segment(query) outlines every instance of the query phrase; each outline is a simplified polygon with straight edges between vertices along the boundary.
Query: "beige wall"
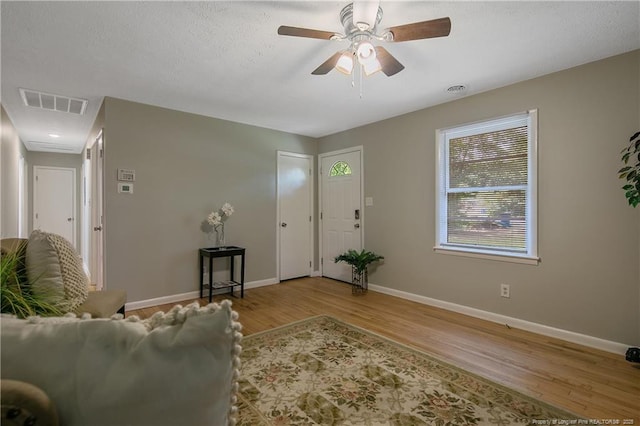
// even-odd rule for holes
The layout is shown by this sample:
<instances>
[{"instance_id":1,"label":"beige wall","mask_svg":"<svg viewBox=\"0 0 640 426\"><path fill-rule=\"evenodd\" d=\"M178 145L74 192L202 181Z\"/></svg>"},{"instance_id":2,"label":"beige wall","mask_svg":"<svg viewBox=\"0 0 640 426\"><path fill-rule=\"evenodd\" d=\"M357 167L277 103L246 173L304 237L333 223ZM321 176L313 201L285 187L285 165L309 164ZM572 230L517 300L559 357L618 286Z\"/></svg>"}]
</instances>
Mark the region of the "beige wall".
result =
<instances>
[{"instance_id":1,"label":"beige wall","mask_svg":"<svg viewBox=\"0 0 640 426\"><path fill-rule=\"evenodd\" d=\"M0 106L1 127L0 144L0 197L1 201L0 212L0 237L15 237L19 236L18 223L18 215L19 159L21 155L28 161L26 154L27 152L4 108Z\"/></svg>"},{"instance_id":2,"label":"beige wall","mask_svg":"<svg viewBox=\"0 0 640 426\"><path fill-rule=\"evenodd\" d=\"M316 155L317 145L315 139L106 97L104 104L105 134L105 195L106 283L109 288L127 289L129 302L196 291L198 287L198 248L213 245L201 230L201 225L209 212L228 201L237 209L226 225L227 243L247 247L246 281L272 280L276 275L276 151L281 150ZM135 169L134 194L117 194L117 168Z\"/></svg>"},{"instance_id":3,"label":"beige wall","mask_svg":"<svg viewBox=\"0 0 640 426\"><path fill-rule=\"evenodd\" d=\"M364 145L365 195L374 197L374 206L366 207L365 246L385 256L385 262L370 277L371 283L424 296L627 344L640 344L640 333L638 212L628 207L616 172L620 168L619 153L633 133L639 129L640 50L622 55L473 96L323 138L319 142L320 153L357 145ZM533 266L437 254L433 250L435 239L435 129L501 116L534 108L539 110L539 253L543 263ZM511 284L511 299L499 297L500 283Z\"/></svg>"},{"instance_id":4,"label":"beige wall","mask_svg":"<svg viewBox=\"0 0 640 426\"><path fill-rule=\"evenodd\" d=\"M76 206L75 220L76 228L76 246L80 248L81 222L81 200L82 177L81 173L82 157L80 154L72 154L45 152L40 152L28 151L27 156L29 174L28 179L29 203L28 207L29 215L29 231L33 230L33 195L34 171L34 167L39 166L70 168L75 170L75 174L76 186L75 190Z\"/></svg>"}]
</instances>

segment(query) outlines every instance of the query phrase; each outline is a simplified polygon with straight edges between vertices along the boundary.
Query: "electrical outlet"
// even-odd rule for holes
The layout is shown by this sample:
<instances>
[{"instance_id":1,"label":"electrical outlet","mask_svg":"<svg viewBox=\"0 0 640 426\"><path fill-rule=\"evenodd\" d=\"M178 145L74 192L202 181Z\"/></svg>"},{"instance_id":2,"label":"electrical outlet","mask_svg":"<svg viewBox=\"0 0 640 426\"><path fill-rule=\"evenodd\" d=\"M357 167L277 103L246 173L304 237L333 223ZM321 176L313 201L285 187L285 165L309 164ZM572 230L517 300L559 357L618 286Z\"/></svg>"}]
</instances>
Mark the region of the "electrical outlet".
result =
<instances>
[{"instance_id":1,"label":"electrical outlet","mask_svg":"<svg viewBox=\"0 0 640 426\"><path fill-rule=\"evenodd\" d=\"M506 284L501 284L500 289L500 296L506 298L510 298L510 285Z\"/></svg>"}]
</instances>

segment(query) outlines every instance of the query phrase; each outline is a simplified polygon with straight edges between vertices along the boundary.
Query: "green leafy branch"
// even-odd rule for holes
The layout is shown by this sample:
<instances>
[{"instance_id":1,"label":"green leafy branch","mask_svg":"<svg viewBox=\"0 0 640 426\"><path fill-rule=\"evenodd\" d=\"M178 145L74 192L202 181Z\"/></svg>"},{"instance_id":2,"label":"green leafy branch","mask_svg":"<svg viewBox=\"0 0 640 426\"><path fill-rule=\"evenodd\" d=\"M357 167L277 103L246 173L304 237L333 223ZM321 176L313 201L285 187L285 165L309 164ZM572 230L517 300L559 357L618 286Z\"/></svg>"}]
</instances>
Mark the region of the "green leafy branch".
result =
<instances>
[{"instance_id":1,"label":"green leafy branch","mask_svg":"<svg viewBox=\"0 0 640 426\"><path fill-rule=\"evenodd\" d=\"M625 166L618 171L620 179L626 179L626 184L621 188L625 191L625 195L628 200L629 205L631 205L635 208L640 202L640 132L636 132L630 139L629 146L621 151L622 156L622 160ZM631 159L632 165L627 165Z\"/></svg>"},{"instance_id":2,"label":"green leafy branch","mask_svg":"<svg viewBox=\"0 0 640 426\"><path fill-rule=\"evenodd\" d=\"M361 274L367 269L368 265L376 261L384 259L384 257L373 252L369 251L363 249L361 252L351 249L348 250L348 251L334 258L335 263L342 261L350 265L355 269L357 273Z\"/></svg>"}]
</instances>

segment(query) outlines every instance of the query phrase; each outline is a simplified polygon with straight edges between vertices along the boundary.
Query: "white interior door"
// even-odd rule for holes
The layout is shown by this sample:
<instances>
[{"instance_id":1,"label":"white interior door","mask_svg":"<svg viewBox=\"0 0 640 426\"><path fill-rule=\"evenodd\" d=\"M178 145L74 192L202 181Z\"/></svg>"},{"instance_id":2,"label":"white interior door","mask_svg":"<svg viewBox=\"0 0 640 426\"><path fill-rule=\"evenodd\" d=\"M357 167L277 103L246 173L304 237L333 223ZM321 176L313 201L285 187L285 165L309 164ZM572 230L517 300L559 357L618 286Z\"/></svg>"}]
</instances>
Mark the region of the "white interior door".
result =
<instances>
[{"instance_id":1,"label":"white interior door","mask_svg":"<svg viewBox=\"0 0 640 426\"><path fill-rule=\"evenodd\" d=\"M310 275L312 270L313 228L312 214L313 196L312 171L313 167L312 156L292 153L278 152L278 174L277 181L279 216L278 224L279 244L279 279L283 280Z\"/></svg>"},{"instance_id":2,"label":"white interior door","mask_svg":"<svg viewBox=\"0 0 640 426\"><path fill-rule=\"evenodd\" d=\"M358 148L320 155L321 193L321 217L322 275L334 279L351 282L351 267L343 263L335 263L333 258L349 249L361 250L362 246L362 173L361 166L362 148Z\"/></svg>"},{"instance_id":3,"label":"white interior door","mask_svg":"<svg viewBox=\"0 0 640 426\"><path fill-rule=\"evenodd\" d=\"M103 205L104 189L103 185L104 169L104 143L103 132L100 133L91 149L91 222L91 241L90 274L92 283L98 291L104 288L104 224Z\"/></svg>"},{"instance_id":4,"label":"white interior door","mask_svg":"<svg viewBox=\"0 0 640 426\"><path fill-rule=\"evenodd\" d=\"M44 166L34 166L34 228L60 235L67 239L76 247L75 217L76 211L76 169Z\"/></svg>"}]
</instances>

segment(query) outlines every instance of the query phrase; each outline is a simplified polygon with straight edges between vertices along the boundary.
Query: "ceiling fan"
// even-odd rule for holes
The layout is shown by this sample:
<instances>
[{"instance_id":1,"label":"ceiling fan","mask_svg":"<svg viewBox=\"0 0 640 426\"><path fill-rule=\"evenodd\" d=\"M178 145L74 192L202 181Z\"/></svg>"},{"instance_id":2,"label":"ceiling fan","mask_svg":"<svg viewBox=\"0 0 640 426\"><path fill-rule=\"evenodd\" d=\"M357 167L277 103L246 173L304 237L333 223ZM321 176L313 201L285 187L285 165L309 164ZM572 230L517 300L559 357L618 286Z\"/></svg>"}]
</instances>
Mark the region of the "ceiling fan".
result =
<instances>
[{"instance_id":1,"label":"ceiling fan","mask_svg":"<svg viewBox=\"0 0 640 426\"><path fill-rule=\"evenodd\" d=\"M382 46L374 46L372 41L397 42L448 36L451 28L451 22L449 17L442 18L402 25L389 28L378 33L378 25L382 18L383 12L378 1L356 1L344 7L340 14L340 20L344 28L344 34L326 31L287 26L280 26L277 34L290 36L350 42L350 46L346 49L337 52L311 73L315 75L323 75L335 69L346 74L351 74L356 63L361 66L366 76L381 71L389 77L403 70L404 66L396 59Z\"/></svg>"}]
</instances>

